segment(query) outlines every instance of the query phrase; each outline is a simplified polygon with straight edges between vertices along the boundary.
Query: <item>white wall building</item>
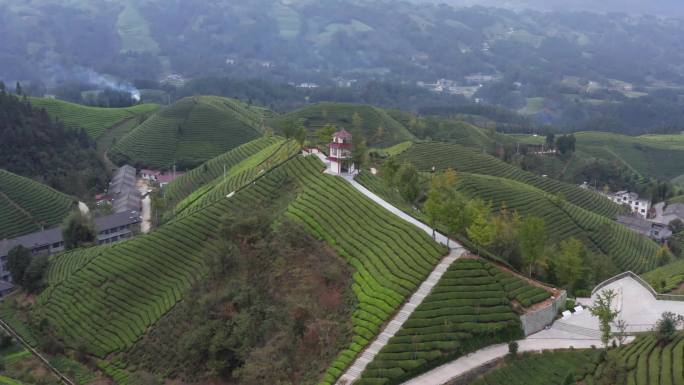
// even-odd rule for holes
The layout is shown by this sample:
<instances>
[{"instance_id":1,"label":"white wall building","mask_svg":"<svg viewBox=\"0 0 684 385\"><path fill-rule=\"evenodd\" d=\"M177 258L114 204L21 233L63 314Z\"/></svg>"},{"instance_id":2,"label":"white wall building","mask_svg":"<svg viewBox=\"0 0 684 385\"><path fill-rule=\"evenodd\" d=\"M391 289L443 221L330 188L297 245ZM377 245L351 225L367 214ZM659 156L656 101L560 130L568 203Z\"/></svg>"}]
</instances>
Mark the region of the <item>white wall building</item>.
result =
<instances>
[{"instance_id":1,"label":"white wall building","mask_svg":"<svg viewBox=\"0 0 684 385\"><path fill-rule=\"evenodd\" d=\"M630 207L634 213L642 217L646 218L648 214L651 207L651 202L647 199L640 199L638 194L625 191L618 191L620 192L604 194L606 196L614 202L621 205L626 205Z\"/></svg>"},{"instance_id":2,"label":"white wall building","mask_svg":"<svg viewBox=\"0 0 684 385\"><path fill-rule=\"evenodd\" d=\"M352 134L343 129L342 130L333 134L332 142L329 145L329 154L328 158L330 161L330 171L337 174L348 173L355 173L355 165L352 160L352 152L353 148L352 141Z\"/></svg>"}]
</instances>

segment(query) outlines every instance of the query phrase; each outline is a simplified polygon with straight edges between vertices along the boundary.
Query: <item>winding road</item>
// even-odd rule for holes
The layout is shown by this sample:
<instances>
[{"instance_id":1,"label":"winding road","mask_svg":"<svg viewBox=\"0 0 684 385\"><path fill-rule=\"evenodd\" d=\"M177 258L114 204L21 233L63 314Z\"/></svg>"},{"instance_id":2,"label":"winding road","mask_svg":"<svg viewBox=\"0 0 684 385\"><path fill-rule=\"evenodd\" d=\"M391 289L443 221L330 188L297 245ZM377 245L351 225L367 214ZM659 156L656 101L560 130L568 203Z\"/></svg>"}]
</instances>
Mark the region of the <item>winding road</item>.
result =
<instances>
[{"instance_id":1,"label":"winding road","mask_svg":"<svg viewBox=\"0 0 684 385\"><path fill-rule=\"evenodd\" d=\"M448 267L466 252L462 246L439 232L435 232L435 240L441 244L450 246L450 252L435 268L426 280L384 328L372 343L365 349L338 379L337 385L348 385L359 379L363 371L400 328L422 301L432 290ZM473 370L506 356L508 349L508 344L500 344L484 348L435 368L403 384L409 385L443 385ZM597 337L558 328L551 328L529 336L518 341L519 345L519 351L541 351L546 349L589 348L593 346L601 346L601 341ZM354 180L354 175L339 175L331 172L327 166L325 173L339 176L346 180L357 190L396 216L416 226L432 237L433 228L407 214L384 200ZM314 154L327 165L329 164L324 154Z\"/></svg>"}]
</instances>

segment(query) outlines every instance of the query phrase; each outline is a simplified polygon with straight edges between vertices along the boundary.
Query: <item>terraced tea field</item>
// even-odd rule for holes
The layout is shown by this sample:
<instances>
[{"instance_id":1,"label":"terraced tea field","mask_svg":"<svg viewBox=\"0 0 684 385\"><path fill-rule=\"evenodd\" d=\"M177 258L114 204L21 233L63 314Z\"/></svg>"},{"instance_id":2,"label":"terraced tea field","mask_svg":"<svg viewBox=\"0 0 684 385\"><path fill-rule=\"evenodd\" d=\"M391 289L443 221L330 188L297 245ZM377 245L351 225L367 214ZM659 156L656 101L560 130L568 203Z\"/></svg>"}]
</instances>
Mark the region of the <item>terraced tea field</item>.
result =
<instances>
[{"instance_id":1,"label":"terraced tea field","mask_svg":"<svg viewBox=\"0 0 684 385\"><path fill-rule=\"evenodd\" d=\"M170 207L174 207L179 202L196 191L201 187L215 180L237 164L274 143L279 143L281 139L274 137L264 137L242 145L212 159L186 173L164 187L164 198Z\"/></svg>"},{"instance_id":2,"label":"terraced tea field","mask_svg":"<svg viewBox=\"0 0 684 385\"><path fill-rule=\"evenodd\" d=\"M489 345L520 338L523 334L518 314L514 312L511 303L513 299L528 305L542 301L551 295L544 290L536 287L482 259L460 259L453 263L434 289L416 309L397 333L366 368L358 384L397 384L447 361Z\"/></svg>"},{"instance_id":3,"label":"terraced tea field","mask_svg":"<svg viewBox=\"0 0 684 385\"><path fill-rule=\"evenodd\" d=\"M465 173L460 173L459 177L458 190L470 197L478 197L492 204L492 209L497 212L504 203L509 209L518 211L522 216L536 216L542 218L546 223L549 240L554 243L573 237L581 240L590 251L595 254L608 256L621 271L630 270L640 273L648 271L657 266L658 245L646 237L642 236L611 220L558 198L534 187L509 179Z\"/></svg>"},{"instance_id":4,"label":"terraced tea field","mask_svg":"<svg viewBox=\"0 0 684 385\"><path fill-rule=\"evenodd\" d=\"M150 114L160 107L156 104L144 104L123 108L108 108L92 107L75 104L55 99L34 98L30 98L31 104L36 107L44 108L53 119L59 119L68 128L75 129L81 127L93 138L98 138L106 129L111 127L123 120L140 115Z\"/></svg>"},{"instance_id":5,"label":"terraced tea field","mask_svg":"<svg viewBox=\"0 0 684 385\"><path fill-rule=\"evenodd\" d=\"M40 231L42 227L48 228L59 224L75 206L75 199L59 192L47 186L4 170L0 169L0 239L11 238L36 231Z\"/></svg>"},{"instance_id":6,"label":"terraced tea field","mask_svg":"<svg viewBox=\"0 0 684 385\"><path fill-rule=\"evenodd\" d=\"M618 349L614 352L619 360L626 366L626 383L630 385L679 385L684 384L684 336L680 333L673 341L663 346L659 344L653 335L641 336L635 341ZM598 385L605 369L605 365L600 365L594 374L585 380L586 385Z\"/></svg>"},{"instance_id":7,"label":"terraced tea field","mask_svg":"<svg viewBox=\"0 0 684 385\"><path fill-rule=\"evenodd\" d=\"M66 253L52 259L47 275L49 286L39 297L37 306L47 316L54 331L70 346L85 344L90 352L100 357L129 348L164 314L173 306L205 271L204 257L213 251L206 246L217 230L219 221L228 211L248 209L280 195L282 187L288 180L296 182L300 193L287 209L288 216L302 222L314 234L334 246L355 269L353 289L358 303L351 320L354 332L347 349L340 353L324 378L324 383L331 383L379 331L380 327L427 276L445 251L420 230L397 218L362 195L342 179L322 174L323 165L316 157L296 157L258 178L230 198L224 197L164 225L154 232L122 243ZM103 363L107 368L123 376L126 368L114 363Z\"/></svg>"},{"instance_id":8,"label":"terraced tea field","mask_svg":"<svg viewBox=\"0 0 684 385\"><path fill-rule=\"evenodd\" d=\"M452 168L459 172L463 172L500 177L513 180L530 185L553 195L560 195L569 202L580 207L612 219L621 209L618 205L605 198L593 192L549 178L544 178L524 171L488 155L459 145L436 142L417 143L396 157L401 162L409 162L415 165L421 171L431 171L433 167L437 170Z\"/></svg>"},{"instance_id":9,"label":"terraced tea field","mask_svg":"<svg viewBox=\"0 0 684 385\"><path fill-rule=\"evenodd\" d=\"M247 158L236 164L228 170L225 176L220 176L210 183L197 190L182 201L178 203L174 209L173 216L186 215L208 206L214 202L239 191L261 175L282 164L300 152L300 146L293 140L280 140L273 143Z\"/></svg>"},{"instance_id":10,"label":"terraced tea field","mask_svg":"<svg viewBox=\"0 0 684 385\"><path fill-rule=\"evenodd\" d=\"M501 368L493 370L472 383L472 385L566 385L568 378L572 378L572 384L582 380L588 375L595 371L599 357L599 350L585 350L581 351L563 351L547 352L525 356L509 361Z\"/></svg>"},{"instance_id":11,"label":"terraced tea field","mask_svg":"<svg viewBox=\"0 0 684 385\"><path fill-rule=\"evenodd\" d=\"M385 110L366 105L334 103L319 103L304 107L286 115L275 118L269 122L275 128L282 129L283 123L289 119L301 120L311 133L327 124L333 124L340 128L345 128L350 132L353 128L353 117L356 112L362 119L362 130L369 144L379 146L388 146L415 139L405 126L395 120ZM377 135L379 126L383 128L383 135Z\"/></svg>"},{"instance_id":12,"label":"terraced tea field","mask_svg":"<svg viewBox=\"0 0 684 385\"><path fill-rule=\"evenodd\" d=\"M341 353L323 378L322 384L332 384L378 333L382 324L390 318L408 296L412 294L428 275L446 251L422 231L396 217L355 190L351 185L339 178L322 174L323 165L316 157L308 157L296 163L301 168L296 174L303 180L304 190L288 209L288 215L304 224L311 232L335 247L339 253L356 269L353 287L358 303L352 319L354 333L351 344Z\"/></svg>"},{"instance_id":13,"label":"terraced tea field","mask_svg":"<svg viewBox=\"0 0 684 385\"><path fill-rule=\"evenodd\" d=\"M185 98L159 111L117 142L110 152L110 157L117 163L126 162L156 168L170 168L174 163L181 169L194 167L225 152L257 138L261 135L263 115L261 110L232 99L208 96Z\"/></svg>"}]
</instances>

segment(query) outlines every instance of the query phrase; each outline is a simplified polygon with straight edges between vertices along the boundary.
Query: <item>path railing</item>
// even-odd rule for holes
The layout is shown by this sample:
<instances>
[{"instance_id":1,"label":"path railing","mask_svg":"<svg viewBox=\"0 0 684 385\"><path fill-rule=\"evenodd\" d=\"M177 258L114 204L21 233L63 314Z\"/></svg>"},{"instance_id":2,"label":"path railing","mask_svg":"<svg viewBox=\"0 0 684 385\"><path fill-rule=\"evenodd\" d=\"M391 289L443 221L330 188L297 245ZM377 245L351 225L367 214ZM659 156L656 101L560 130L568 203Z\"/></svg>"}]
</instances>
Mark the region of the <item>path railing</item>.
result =
<instances>
[{"instance_id":1,"label":"path railing","mask_svg":"<svg viewBox=\"0 0 684 385\"><path fill-rule=\"evenodd\" d=\"M684 295L665 294L661 294L656 291L651 285L639 276L631 271L626 271L608 279L602 282L595 287L592 291L591 295L594 296L598 291L611 284L621 279L629 277L633 279L651 293L654 298L658 300L671 301L684 301Z\"/></svg>"},{"instance_id":2,"label":"path railing","mask_svg":"<svg viewBox=\"0 0 684 385\"><path fill-rule=\"evenodd\" d=\"M45 365L66 385L77 385L72 380L67 377L52 365L50 363L44 356L29 344L17 333L6 323L0 319L0 327L11 335L18 341L37 358Z\"/></svg>"}]
</instances>

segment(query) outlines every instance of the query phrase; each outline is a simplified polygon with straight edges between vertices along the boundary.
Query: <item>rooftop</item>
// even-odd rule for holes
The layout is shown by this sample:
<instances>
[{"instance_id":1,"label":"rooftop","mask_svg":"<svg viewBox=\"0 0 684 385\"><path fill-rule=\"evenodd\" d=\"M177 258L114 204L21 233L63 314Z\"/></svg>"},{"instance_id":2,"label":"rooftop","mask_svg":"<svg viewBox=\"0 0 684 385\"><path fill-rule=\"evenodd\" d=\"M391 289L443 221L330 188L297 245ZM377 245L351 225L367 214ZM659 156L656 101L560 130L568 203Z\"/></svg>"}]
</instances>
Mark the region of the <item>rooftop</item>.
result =
<instances>
[{"instance_id":1,"label":"rooftop","mask_svg":"<svg viewBox=\"0 0 684 385\"><path fill-rule=\"evenodd\" d=\"M347 131L344 129L341 130L333 134L333 138L338 138L347 139L352 137L352 134Z\"/></svg>"}]
</instances>

